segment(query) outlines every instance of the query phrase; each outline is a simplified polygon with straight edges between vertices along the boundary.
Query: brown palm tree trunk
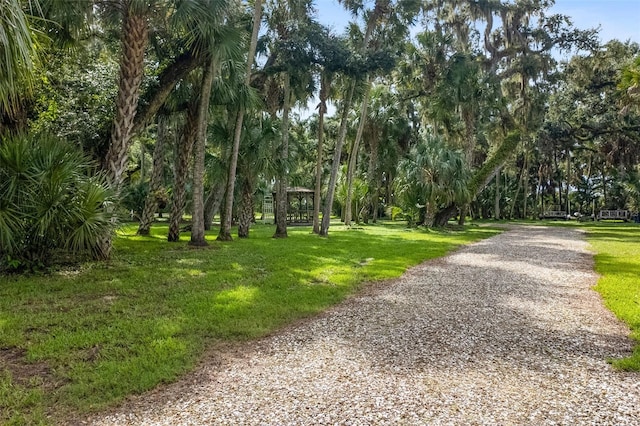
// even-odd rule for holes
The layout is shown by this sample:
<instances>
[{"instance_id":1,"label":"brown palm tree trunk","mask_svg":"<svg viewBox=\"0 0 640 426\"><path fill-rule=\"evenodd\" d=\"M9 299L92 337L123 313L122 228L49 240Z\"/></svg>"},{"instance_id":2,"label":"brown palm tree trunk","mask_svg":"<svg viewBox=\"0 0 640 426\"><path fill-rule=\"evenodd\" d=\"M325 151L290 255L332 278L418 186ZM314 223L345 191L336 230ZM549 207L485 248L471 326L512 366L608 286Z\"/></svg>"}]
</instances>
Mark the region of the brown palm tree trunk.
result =
<instances>
[{"instance_id":1,"label":"brown palm tree trunk","mask_svg":"<svg viewBox=\"0 0 640 426\"><path fill-rule=\"evenodd\" d=\"M367 112L371 88L370 78L367 78L366 86L361 108L360 120L355 139L349 156L349 160L347 172L347 190L345 206L345 225L350 227L352 218L353 186L353 180L357 163L359 148L367 118Z\"/></svg>"},{"instance_id":2,"label":"brown palm tree trunk","mask_svg":"<svg viewBox=\"0 0 640 426\"><path fill-rule=\"evenodd\" d=\"M327 236L330 224L330 216L336 188L338 170L340 166L340 160L344 143L346 136L348 115L352 102L355 89L355 81L353 81L344 102L339 133L334 152L332 167L321 225L319 236ZM368 47L373 31L379 20L388 10L389 0L376 0L373 12L369 17L366 28L361 47L361 52L365 52Z\"/></svg>"},{"instance_id":3,"label":"brown palm tree trunk","mask_svg":"<svg viewBox=\"0 0 640 426\"><path fill-rule=\"evenodd\" d=\"M496 186L495 190L494 209L494 218L495 220L499 220L501 216L500 207L500 184L501 170L502 169L498 168L495 177L495 182Z\"/></svg>"},{"instance_id":4,"label":"brown palm tree trunk","mask_svg":"<svg viewBox=\"0 0 640 426\"><path fill-rule=\"evenodd\" d=\"M340 167L340 160L343 146L347 131L347 121L349 111L355 90L355 81L350 83L351 85L348 94L343 103L343 108L341 116L341 122L338 137L334 151L332 165L322 218L320 231L319 235L327 237L330 224L330 217L336 189L338 171Z\"/></svg>"},{"instance_id":5,"label":"brown palm tree trunk","mask_svg":"<svg viewBox=\"0 0 640 426\"><path fill-rule=\"evenodd\" d=\"M224 206L224 210L221 214L221 224L219 234L217 239L223 241L228 241L232 240L231 233L231 229L233 213L233 201L234 197L237 162L238 157L245 111L244 108L240 108L237 118L232 149L229 164L229 168ZM251 71L257 46L257 41L262 15L262 0L255 0L254 5L254 9L252 33L247 60L247 64L245 78L245 86L249 87L251 79Z\"/></svg>"},{"instance_id":6,"label":"brown palm tree trunk","mask_svg":"<svg viewBox=\"0 0 640 426\"><path fill-rule=\"evenodd\" d=\"M215 182L208 195L205 201L204 211L205 223L205 230L207 231L211 229L212 224L215 214L219 211L224 195L226 183L222 181L220 182Z\"/></svg>"},{"instance_id":7,"label":"brown palm tree trunk","mask_svg":"<svg viewBox=\"0 0 640 426\"><path fill-rule=\"evenodd\" d=\"M287 173L284 169L284 165L288 159L289 123L289 113L291 101L290 80L290 76L286 71L284 74L284 99L282 125L281 166L280 175L278 179L276 193L276 213L275 217L276 225L276 229L273 238L287 238L287 213L288 205L287 188L288 184Z\"/></svg>"},{"instance_id":8,"label":"brown palm tree trunk","mask_svg":"<svg viewBox=\"0 0 640 426\"><path fill-rule=\"evenodd\" d=\"M379 133L378 131L374 131L369 141L369 146L370 152L368 168L368 204L371 210L371 215L373 223L377 223L378 195L378 179L377 175L378 161ZM364 223L368 223L367 219ZM365 218L368 219L368 214Z\"/></svg>"},{"instance_id":9,"label":"brown palm tree trunk","mask_svg":"<svg viewBox=\"0 0 640 426\"><path fill-rule=\"evenodd\" d=\"M242 186L241 205L238 214L238 238L248 238L251 224L254 218L253 203L253 186L248 178L244 178Z\"/></svg>"},{"instance_id":10,"label":"brown palm tree trunk","mask_svg":"<svg viewBox=\"0 0 640 426\"><path fill-rule=\"evenodd\" d=\"M468 108L463 108L461 113L465 126L465 142L464 151L466 166L471 170L474 163L474 159L473 155L476 142L476 135L475 137L476 130L475 117L472 110ZM465 223L466 217L469 211L471 199L470 201L460 207L460 214L458 224L462 227Z\"/></svg>"},{"instance_id":11,"label":"brown palm tree trunk","mask_svg":"<svg viewBox=\"0 0 640 426\"><path fill-rule=\"evenodd\" d=\"M142 81L144 66L144 54L148 38L148 24L146 16L133 14L127 2L123 25L122 51L116 107L109 148L105 161L108 175L113 186L117 189L121 188L124 172L127 168L128 156L128 151L138 104L139 90Z\"/></svg>"},{"instance_id":12,"label":"brown palm tree trunk","mask_svg":"<svg viewBox=\"0 0 640 426\"><path fill-rule=\"evenodd\" d=\"M327 100L330 83L330 78L327 73L323 73L321 80L319 112L318 125L318 139L316 165L316 173L314 193L313 229L313 232L317 234L320 232L320 227L319 218L321 202L322 171L324 136L324 117L327 111L326 100Z\"/></svg>"},{"instance_id":13,"label":"brown palm tree trunk","mask_svg":"<svg viewBox=\"0 0 640 426\"><path fill-rule=\"evenodd\" d=\"M158 122L158 132L153 154L153 168L149 188L149 192L145 200L145 203L137 233L139 235L149 235L150 227L153 222L158 205L156 195L157 191L159 191L162 185L162 181L164 173L164 169L165 147L167 135L167 125L165 117L159 117Z\"/></svg>"},{"instance_id":14,"label":"brown palm tree trunk","mask_svg":"<svg viewBox=\"0 0 640 426\"><path fill-rule=\"evenodd\" d=\"M174 185L172 195L172 205L169 223L168 242L175 242L179 241L180 233L180 224L184 210L185 204L185 190L192 150L197 131L197 106L192 103L189 106L183 132L178 144L174 170Z\"/></svg>"},{"instance_id":15,"label":"brown palm tree trunk","mask_svg":"<svg viewBox=\"0 0 640 426\"><path fill-rule=\"evenodd\" d=\"M204 71L198 107L197 131L194 146L193 181L193 205L192 228L190 245L199 246L206 246L205 233L204 202L205 149L206 145L206 134L208 122L208 117L209 105L216 62L212 56Z\"/></svg>"}]
</instances>

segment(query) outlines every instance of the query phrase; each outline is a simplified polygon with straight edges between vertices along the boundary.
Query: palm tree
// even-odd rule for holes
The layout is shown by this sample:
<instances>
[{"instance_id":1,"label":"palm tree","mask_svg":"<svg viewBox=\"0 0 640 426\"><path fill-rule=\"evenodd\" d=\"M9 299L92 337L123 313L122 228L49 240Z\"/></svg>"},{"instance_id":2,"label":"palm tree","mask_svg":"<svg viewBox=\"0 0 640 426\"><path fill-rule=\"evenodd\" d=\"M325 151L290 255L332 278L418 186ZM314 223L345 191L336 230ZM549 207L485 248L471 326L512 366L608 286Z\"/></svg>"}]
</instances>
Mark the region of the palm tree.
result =
<instances>
[{"instance_id":1,"label":"palm tree","mask_svg":"<svg viewBox=\"0 0 640 426\"><path fill-rule=\"evenodd\" d=\"M105 165L110 179L116 188L121 187L124 171L127 166L129 145L135 129L147 121L136 122L135 117L138 110L139 91L144 71L145 50L149 40L149 22L152 17L159 16L166 19L161 24L168 24L178 32L183 31L189 35L184 42L185 48L197 58L203 47L202 31L192 31L219 21L219 16L224 16L229 0L201 0L186 2L173 0L168 2L157 0L118 0L102 4L106 12L111 13L114 8L121 18L122 52L115 114L111 134L109 147L105 160ZM155 112L170 91L164 90L159 98L151 103ZM184 77L193 67L192 61L184 69L180 69L175 73ZM171 88L175 81L170 79L169 84L165 86ZM183 66L182 62L176 62Z\"/></svg>"},{"instance_id":2,"label":"palm tree","mask_svg":"<svg viewBox=\"0 0 640 426\"><path fill-rule=\"evenodd\" d=\"M202 82L199 96L197 118L197 129L194 144L193 177L193 200L192 227L190 245L201 246L207 245L204 236L205 227L204 224L204 176L206 136L208 120L208 115L211 92L214 76L216 72L216 58L212 55L203 72Z\"/></svg>"},{"instance_id":3,"label":"palm tree","mask_svg":"<svg viewBox=\"0 0 640 426\"><path fill-rule=\"evenodd\" d=\"M194 98L187 105L183 127L179 140L177 142L174 171L174 183L172 191L172 200L168 234L168 242L179 242L180 230L180 225L185 206L185 190L191 156L193 147L197 132L197 127L198 97Z\"/></svg>"},{"instance_id":4,"label":"palm tree","mask_svg":"<svg viewBox=\"0 0 640 426\"><path fill-rule=\"evenodd\" d=\"M254 194L261 174L269 180L275 173L275 162L273 158L273 145L277 138L277 130L274 122L268 118L251 118L245 121L245 128L238 160L238 176L241 190L240 197L240 203L238 214L238 237L245 238L249 236L249 232L254 216Z\"/></svg>"},{"instance_id":5,"label":"palm tree","mask_svg":"<svg viewBox=\"0 0 640 426\"><path fill-rule=\"evenodd\" d=\"M407 140L411 135L411 129L406 114L403 110L407 106L400 101L398 94L391 91L387 84L375 84L371 90L371 98L367 124L362 138L368 143L368 150L367 183L368 187L367 194L368 198L366 206L372 217L374 224L377 220L379 196L383 167L386 162L387 168L394 168L397 164L397 151L399 151L399 142ZM364 219L366 224L369 215L365 215ZM390 177L390 173L386 173L386 177Z\"/></svg>"},{"instance_id":6,"label":"palm tree","mask_svg":"<svg viewBox=\"0 0 640 426\"><path fill-rule=\"evenodd\" d=\"M441 210L448 208L452 205L466 202L470 197L468 186L469 171L465 164L463 154L446 147L442 139L429 134L422 142L412 149L409 156L399 166L401 174L397 182L399 195L404 200L404 208L408 211L413 211L413 218L421 217L415 222L418 224L423 223L428 226L445 226L448 216L439 214Z\"/></svg>"},{"instance_id":7,"label":"palm tree","mask_svg":"<svg viewBox=\"0 0 640 426\"><path fill-rule=\"evenodd\" d=\"M0 79L0 131L8 130L13 133L25 131L28 124L29 109L32 99L34 84L36 84L35 74L41 66L41 57L45 54L60 54L55 49L62 47L65 55L70 47L75 47L81 35L86 35L87 23L87 16L93 13L93 2L89 0L80 0L72 2L56 0L5 0L0 3Z\"/></svg>"},{"instance_id":8,"label":"palm tree","mask_svg":"<svg viewBox=\"0 0 640 426\"><path fill-rule=\"evenodd\" d=\"M240 107L237 115L230 159L228 172L224 206L224 212L221 216L222 222L217 240L228 241L232 240L231 233L231 229L233 209L233 200L234 196L237 164L245 112L244 107ZM262 0L255 0L254 7L254 12L252 24L252 30L247 59L244 81L244 87L248 90L251 80L251 72L253 65L257 45L258 35L262 18Z\"/></svg>"},{"instance_id":9,"label":"palm tree","mask_svg":"<svg viewBox=\"0 0 640 426\"><path fill-rule=\"evenodd\" d=\"M220 27L221 21L208 22L201 30L203 40L202 44L208 49L204 50L209 58L203 75L198 110L198 129L195 144L195 151L193 181L193 213L192 220L191 245L207 245L204 236L205 229L204 198L205 151L209 111L214 77L219 76L222 62L236 62L243 52L237 47L241 44L239 34L233 26L234 16L231 9L227 17L228 26Z\"/></svg>"},{"instance_id":10,"label":"palm tree","mask_svg":"<svg viewBox=\"0 0 640 426\"><path fill-rule=\"evenodd\" d=\"M365 83L364 96L362 100L361 106L359 123L355 138L352 145L349 157L346 180L347 190L346 194L344 222L346 226L351 226L352 212L353 184L357 160L359 152L359 147L366 124L371 88L371 81L369 76Z\"/></svg>"},{"instance_id":11,"label":"palm tree","mask_svg":"<svg viewBox=\"0 0 640 426\"><path fill-rule=\"evenodd\" d=\"M166 142L169 135L168 122L168 118L164 116L159 116L157 122L157 136L153 154L153 159L152 174L149 186L149 191L145 200L144 208L140 219L140 223L137 232L138 235L149 235L151 223L153 223L155 214L158 207L158 192L162 190L164 172L165 150Z\"/></svg>"},{"instance_id":12,"label":"palm tree","mask_svg":"<svg viewBox=\"0 0 640 426\"><path fill-rule=\"evenodd\" d=\"M34 62L37 55L36 45L33 38L28 16L23 9L23 4L18 0L5 0L0 5L0 55L3 64L0 68L0 108L0 115L12 115L16 110L22 91L32 83ZM33 5L37 11L38 3L34 1Z\"/></svg>"},{"instance_id":13,"label":"palm tree","mask_svg":"<svg viewBox=\"0 0 640 426\"><path fill-rule=\"evenodd\" d=\"M105 161L109 177L115 188L120 188L128 159L127 154L138 104L139 90L142 80L144 65L144 56L148 38L148 8L147 3L139 0L123 0L118 3L122 17L122 54L120 62L120 68L118 90L116 101L116 107L109 147Z\"/></svg>"},{"instance_id":14,"label":"palm tree","mask_svg":"<svg viewBox=\"0 0 640 426\"><path fill-rule=\"evenodd\" d=\"M325 131L324 126L324 118L327 111L327 104L326 104L331 83L331 74L324 70L320 76L321 84L319 95L318 114L318 123L316 167L316 171L314 193L313 231L317 235L320 231L319 216L321 201L322 174L324 135Z\"/></svg>"},{"instance_id":15,"label":"palm tree","mask_svg":"<svg viewBox=\"0 0 640 426\"><path fill-rule=\"evenodd\" d=\"M0 145L0 230L0 271L4 270L6 261L13 259L17 262L11 268L30 268L49 263L55 251L64 250L75 255L86 253L97 259L105 259L109 254L102 251L101 239L114 230L112 216L105 207L113 202L113 195L102 175L92 175L95 166L82 151L72 144L52 137L32 136L17 136L3 139Z\"/></svg>"},{"instance_id":16,"label":"palm tree","mask_svg":"<svg viewBox=\"0 0 640 426\"><path fill-rule=\"evenodd\" d=\"M330 223L330 217L335 193L342 150L347 133L347 122L356 87L355 78L351 83L343 102L341 116L341 123L337 141L335 146L331 172L319 235L322 236L327 236ZM390 0L376 0L373 11L369 13L365 30L359 50L361 54L365 53L368 48L373 32L379 21L388 10L390 2ZM355 12L359 10L358 2L344 1L346 6Z\"/></svg>"},{"instance_id":17,"label":"palm tree","mask_svg":"<svg viewBox=\"0 0 640 426\"><path fill-rule=\"evenodd\" d=\"M283 112L281 136L282 140L280 150L280 164L276 188L276 196L275 200L276 206L275 218L276 224L276 228L273 238L287 238L287 217L288 203L287 188L288 190L286 164L288 160L289 136L289 116L291 101L291 97L290 76L288 72L284 72L283 78L284 80L284 93Z\"/></svg>"}]
</instances>

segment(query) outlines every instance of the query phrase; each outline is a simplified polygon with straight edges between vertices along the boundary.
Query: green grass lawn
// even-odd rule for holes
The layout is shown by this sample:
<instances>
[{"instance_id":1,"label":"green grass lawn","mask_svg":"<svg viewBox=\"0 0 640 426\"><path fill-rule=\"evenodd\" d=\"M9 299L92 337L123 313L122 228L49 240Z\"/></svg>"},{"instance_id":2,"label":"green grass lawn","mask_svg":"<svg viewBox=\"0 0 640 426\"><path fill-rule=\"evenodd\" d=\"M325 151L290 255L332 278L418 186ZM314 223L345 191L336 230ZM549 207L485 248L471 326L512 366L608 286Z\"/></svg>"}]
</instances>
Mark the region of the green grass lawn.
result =
<instances>
[{"instance_id":1,"label":"green grass lawn","mask_svg":"<svg viewBox=\"0 0 640 426\"><path fill-rule=\"evenodd\" d=\"M624 370L640 371L640 224L607 223L587 225L589 241L595 251L596 270L601 276L597 284L596 289L602 296L607 307L611 310L631 328L631 335L637 342L633 354L628 358L612 361L615 366Z\"/></svg>"},{"instance_id":2,"label":"green grass lawn","mask_svg":"<svg viewBox=\"0 0 640 426\"><path fill-rule=\"evenodd\" d=\"M0 276L0 423L15 424L54 423L58 420L104 408L117 403L128 395L144 392L161 383L173 381L193 367L205 350L219 342L240 341L260 337L298 319L314 315L355 292L362 283L398 277L408 267L427 259L440 256L463 244L493 235L499 231L485 227L468 227L463 231L444 231L406 230L403 224L387 224L347 230L339 226L332 227L329 239L311 235L309 227L289 228L289 239L272 239L274 226L255 225L249 239L223 243L215 242L216 230L208 233L209 247L199 249L188 247L188 233L180 243L166 243L167 226L154 226L150 237L135 236L135 226L124 226L116 240L113 259L106 263L89 263L76 268L63 269L46 276Z\"/></svg>"}]
</instances>

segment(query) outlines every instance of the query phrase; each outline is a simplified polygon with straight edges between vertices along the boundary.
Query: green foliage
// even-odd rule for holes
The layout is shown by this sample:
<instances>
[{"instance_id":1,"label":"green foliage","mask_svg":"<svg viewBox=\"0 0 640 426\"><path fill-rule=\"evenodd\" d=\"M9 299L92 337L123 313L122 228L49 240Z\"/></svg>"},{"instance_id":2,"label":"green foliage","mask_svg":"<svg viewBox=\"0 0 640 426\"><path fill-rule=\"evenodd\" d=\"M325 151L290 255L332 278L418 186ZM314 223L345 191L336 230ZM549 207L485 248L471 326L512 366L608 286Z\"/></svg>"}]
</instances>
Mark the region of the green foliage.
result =
<instances>
[{"instance_id":1,"label":"green foliage","mask_svg":"<svg viewBox=\"0 0 640 426\"><path fill-rule=\"evenodd\" d=\"M69 55L52 55L46 68L37 70L38 79L35 89L37 95L34 100L34 117L30 125L32 131L39 133L49 133L83 147L86 152L91 152L94 158L102 158L106 152L104 145L113 119L113 100L117 94L113 79L117 72L117 63L107 55L96 52L81 50Z\"/></svg>"},{"instance_id":2,"label":"green foliage","mask_svg":"<svg viewBox=\"0 0 640 426\"><path fill-rule=\"evenodd\" d=\"M429 135L426 139L412 149L408 157L399 164L399 175L396 182L398 199L401 207L412 224L420 224L425 223L430 226L436 211L452 203L462 204L469 201L470 195L467 187L469 172L461 153L447 147L442 139Z\"/></svg>"},{"instance_id":3,"label":"green foliage","mask_svg":"<svg viewBox=\"0 0 640 426\"><path fill-rule=\"evenodd\" d=\"M635 108L636 113L640 111L640 55L636 55L635 58L623 67L621 73L621 77L617 87L621 94L621 103L624 105L620 115L627 115L630 111L630 110Z\"/></svg>"},{"instance_id":4,"label":"green foliage","mask_svg":"<svg viewBox=\"0 0 640 426\"><path fill-rule=\"evenodd\" d=\"M405 217L404 214L403 210L399 207L395 206L387 206L385 209L385 213L387 217L394 221L401 219Z\"/></svg>"},{"instance_id":5,"label":"green foliage","mask_svg":"<svg viewBox=\"0 0 640 426\"><path fill-rule=\"evenodd\" d=\"M287 240L272 239L273 227L255 224L251 238L238 240L232 244L215 241L217 230L207 232L208 248L195 250L187 246L189 236L183 236L182 242L170 245L166 240L167 225L153 226L149 237L135 236L135 225L124 228L115 241L114 255L109 264L86 264L80 269L43 276L21 277L0 277L0 346L24 353L20 362L26 365L47 365L49 374L45 379L47 391L35 405L21 408L23 416L36 411L86 412L114 404L130 394L144 392L163 382L172 381L193 367L204 350L217 342L240 341L265 335L297 319L311 316L342 300L366 282L398 277L408 267L430 258L440 256L462 244L493 235L498 231L485 228L474 228L461 232L428 232L405 229L404 225L364 226L362 230L335 229L329 239L311 235L309 227L291 228ZM35 385L25 387L25 392L40 389ZM52 417L54 423L65 423L58 417Z\"/></svg>"},{"instance_id":6,"label":"green foliage","mask_svg":"<svg viewBox=\"0 0 640 426\"><path fill-rule=\"evenodd\" d=\"M507 134L495 150L484 163L480 169L476 171L470 182L469 190L472 195L475 195L484 188L493 175L507 160L515 151L520 142L521 136L520 131L514 130Z\"/></svg>"},{"instance_id":7,"label":"green foliage","mask_svg":"<svg viewBox=\"0 0 640 426\"><path fill-rule=\"evenodd\" d=\"M24 3L18 0L4 0L0 6L0 57L3 64L0 69L0 116L6 114L10 115L15 112L16 107L20 102L20 96L33 80L33 63L37 53L37 48L29 22L29 17L23 9ZM34 1L33 6L38 9L38 3Z\"/></svg>"},{"instance_id":8,"label":"green foliage","mask_svg":"<svg viewBox=\"0 0 640 426\"><path fill-rule=\"evenodd\" d=\"M145 205L145 201L149 191L149 182L138 182L138 183L127 185L123 191L122 205L127 211L131 211L138 218L140 217ZM162 196L162 191L157 191L158 195Z\"/></svg>"},{"instance_id":9,"label":"green foliage","mask_svg":"<svg viewBox=\"0 0 640 426\"><path fill-rule=\"evenodd\" d=\"M76 147L48 136L30 138L19 136L3 141L0 146L0 269L38 268L50 262L54 251L62 250L75 255L87 253L95 257L101 257L98 241L112 231L111 217L105 209L112 200L111 193L101 175L91 175L92 164Z\"/></svg>"},{"instance_id":10,"label":"green foliage","mask_svg":"<svg viewBox=\"0 0 640 426\"><path fill-rule=\"evenodd\" d=\"M595 257L597 271L601 276L595 289L602 295L607 307L612 311L631 328L631 335L636 341L635 349L629 357L613 361L613 365L621 369L629 371L640 371L640 286L638 282L638 275L640 271L640 243L638 239L638 226L626 224L602 224L589 226L588 240L597 253Z\"/></svg>"}]
</instances>

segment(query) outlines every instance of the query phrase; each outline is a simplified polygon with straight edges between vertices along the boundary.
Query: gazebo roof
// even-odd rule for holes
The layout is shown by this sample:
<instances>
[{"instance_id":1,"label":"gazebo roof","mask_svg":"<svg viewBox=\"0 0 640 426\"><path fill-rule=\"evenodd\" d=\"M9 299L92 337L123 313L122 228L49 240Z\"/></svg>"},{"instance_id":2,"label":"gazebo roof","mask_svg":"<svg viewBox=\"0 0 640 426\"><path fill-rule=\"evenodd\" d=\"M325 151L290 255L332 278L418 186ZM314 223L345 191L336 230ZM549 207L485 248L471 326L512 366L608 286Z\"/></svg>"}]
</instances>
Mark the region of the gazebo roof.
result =
<instances>
[{"instance_id":1,"label":"gazebo roof","mask_svg":"<svg viewBox=\"0 0 640 426\"><path fill-rule=\"evenodd\" d=\"M304 194L312 194L315 192L314 190L302 187L290 187L288 188L287 189L287 193L290 194ZM277 193L273 190L273 194Z\"/></svg>"},{"instance_id":2,"label":"gazebo roof","mask_svg":"<svg viewBox=\"0 0 640 426\"><path fill-rule=\"evenodd\" d=\"M314 193L314 190L302 187L291 187L287 188L287 193Z\"/></svg>"}]
</instances>

